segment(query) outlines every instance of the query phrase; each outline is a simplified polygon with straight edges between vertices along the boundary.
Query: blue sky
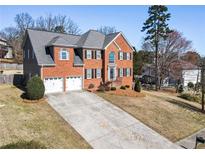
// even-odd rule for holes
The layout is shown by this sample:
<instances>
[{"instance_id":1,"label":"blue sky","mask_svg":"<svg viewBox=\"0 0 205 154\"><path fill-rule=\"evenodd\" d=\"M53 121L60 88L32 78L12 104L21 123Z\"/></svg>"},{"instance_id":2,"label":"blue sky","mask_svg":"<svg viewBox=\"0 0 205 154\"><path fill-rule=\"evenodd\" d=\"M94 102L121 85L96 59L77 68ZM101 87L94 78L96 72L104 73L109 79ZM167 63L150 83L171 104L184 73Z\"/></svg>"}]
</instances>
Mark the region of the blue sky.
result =
<instances>
[{"instance_id":1,"label":"blue sky","mask_svg":"<svg viewBox=\"0 0 205 154\"><path fill-rule=\"evenodd\" d=\"M0 29L10 26L14 25L14 18L17 13L28 12L35 20L38 16L45 15L50 13L55 14L61 14L66 15L72 18L79 26L83 33L89 29L95 29L103 25L112 26L116 27L117 30L122 31L130 42L132 44L138 49L142 48L141 47L142 39L145 34L140 31L142 27L144 22L148 16L147 9L148 11L148 6L0 6ZM205 6L168 6L169 11L171 14L171 19L169 22L171 28L176 29L184 34L185 37L193 42L193 48L203 55L205 55Z\"/></svg>"}]
</instances>

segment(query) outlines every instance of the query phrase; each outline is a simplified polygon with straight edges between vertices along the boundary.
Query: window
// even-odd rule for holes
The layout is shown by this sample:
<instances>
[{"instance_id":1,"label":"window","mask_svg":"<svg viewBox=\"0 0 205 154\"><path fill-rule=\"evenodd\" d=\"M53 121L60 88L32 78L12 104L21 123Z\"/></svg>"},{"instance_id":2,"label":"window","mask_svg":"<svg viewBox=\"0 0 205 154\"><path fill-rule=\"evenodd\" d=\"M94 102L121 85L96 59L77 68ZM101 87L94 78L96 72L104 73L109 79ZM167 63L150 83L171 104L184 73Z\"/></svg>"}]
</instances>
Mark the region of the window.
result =
<instances>
[{"instance_id":1,"label":"window","mask_svg":"<svg viewBox=\"0 0 205 154\"><path fill-rule=\"evenodd\" d=\"M92 69L86 69L86 79L91 79L92 77Z\"/></svg>"},{"instance_id":2,"label":"window","mask_svg":"<svg viewBox=\"0 0 205 154\"><path fill-rule=\"evenodd\" d=\"M32 59L34 59L34 51L32 49Z\"/></svg>"},{"instance_id":3,"label":"window","mask_svg":"<svg viewBox=\"0 0 205 154\"><path fill-rule=\"evenodd\" d=\"M114 63L115 61L115 53L113 52L112 51L109 55L109 63Z\"/></svg>"},{"instance_id":4,"label":"window","mask_svg":"<svg viewBox=\"0 0 205 154\"><path fill-rule=\"evenodd\" d=\"M96 69L96 76L97 78L101 78L101 69Z\"/></svg>"},{"instance_id":5,"label":"window","mask_svg":"<svg viewBox=\"0 0 205 154\"><path fill-rule=\"evenodd\" d=\"M127 60L130 60L130 53L127 53Z\"/></svg>"},{"instance_id":6,"label":"window","mask_svg":"<svg viewBox=\"0 0 205 154\"><path fill-rule=\"evenodd\" d=\"M25 50L23 50L23 57L25 60Z\"/></svg>"},{"instance_id":7,"label":"window","mask_svg":"<svg viewBox=\"0 0 205 154\"><path fill-rule=\"evenodd\" d=\"M69 60L69 52L65 49L61 49L60 54L60 60Z\"/></svg>"},{"instance_id":8,"label":"window","mask_svg":"<svg viewBox=\"0 0 205 154\"><path fill-rule=\"evenodd\" d=\"M90 50L86 50L86 59L91 59L92 57L92 51Z\"/></svg>"},{"instance_id":9,"label":"window","mask_svg":"<svg viewBox=\"0 0 205 154\"><path fill-rule=\"evenodd\" d=\"M96 50L96 57L97 59L101 59L101 50Z\"/></svg>"},{"instance_id":10,"label":"window","mask_svg":"<svg viewBox=\"0 0 205 154\"><path fill-rule=\"evenodd\" d=\"M123 77L123 68L119 68L119 73L118 71L119 74L118 75L119 77Z\"/></svg>"},{"instance_id":11,"label":"window","mask_svg":"<svg viewBox=\"0 0 205 154\"><path fill-rule=\"evenodd\" d=\"M123 60L123 52L119 52L119 60Z\"/></svg>"},{"instance_id":12,"label":"window","mask_svg":"<svg viewBox=\"0 0 205 154\"><path fill-rule=\"evenodd\" d=\"M130 68L127 68L126 71L126 76L130 76Z\"/></svg>"},{"instance_id":13,"label":"window","mask_svg":"<svg viewBox=\"0 0 205 154\"><path fill-rule=\"evenodd\" d=\"M27 54L29 60L29 54L30 50L28 49Z\"/></svg>"}]
</instances>

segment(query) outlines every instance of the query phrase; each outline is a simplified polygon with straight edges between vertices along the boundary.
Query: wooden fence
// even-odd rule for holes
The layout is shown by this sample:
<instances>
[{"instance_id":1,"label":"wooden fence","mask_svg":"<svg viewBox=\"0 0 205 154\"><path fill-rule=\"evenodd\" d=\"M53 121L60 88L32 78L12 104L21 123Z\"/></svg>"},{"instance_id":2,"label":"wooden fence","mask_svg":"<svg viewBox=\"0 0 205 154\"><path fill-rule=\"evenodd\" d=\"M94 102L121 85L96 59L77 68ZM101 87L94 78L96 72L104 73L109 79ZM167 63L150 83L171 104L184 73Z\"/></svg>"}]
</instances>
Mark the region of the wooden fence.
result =
<instances>
[{"instance_id":1,"label":"wooden fence","mask_svg":"<svg viewBox=\"0 0 205 154\"><path fill-rule=\"evenodd\" d=\"M1 73L0 78L0 84L9 84L18 85L22 84L24 77L23 79L23 75L19 74L6 75L2 75Z\"/></svg>"}]
</instances>

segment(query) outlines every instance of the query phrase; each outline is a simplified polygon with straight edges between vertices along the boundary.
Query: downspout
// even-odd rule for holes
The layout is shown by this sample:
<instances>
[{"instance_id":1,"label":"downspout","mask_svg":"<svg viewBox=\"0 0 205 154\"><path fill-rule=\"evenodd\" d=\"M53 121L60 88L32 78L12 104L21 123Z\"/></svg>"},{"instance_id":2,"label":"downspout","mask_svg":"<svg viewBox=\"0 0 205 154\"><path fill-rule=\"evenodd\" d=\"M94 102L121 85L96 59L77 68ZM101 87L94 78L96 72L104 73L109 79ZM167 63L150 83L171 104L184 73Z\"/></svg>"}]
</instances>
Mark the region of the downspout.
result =
<instances>
[{"instance_id":1,"label":"downspout","mask_svg":"<svg viewBox=\"0 0 205 154\"><path fill-rule=\"evenodd\" d=\"M41 78L43 81L43 65L41 65Z\"/></svg>"}]
</instances>

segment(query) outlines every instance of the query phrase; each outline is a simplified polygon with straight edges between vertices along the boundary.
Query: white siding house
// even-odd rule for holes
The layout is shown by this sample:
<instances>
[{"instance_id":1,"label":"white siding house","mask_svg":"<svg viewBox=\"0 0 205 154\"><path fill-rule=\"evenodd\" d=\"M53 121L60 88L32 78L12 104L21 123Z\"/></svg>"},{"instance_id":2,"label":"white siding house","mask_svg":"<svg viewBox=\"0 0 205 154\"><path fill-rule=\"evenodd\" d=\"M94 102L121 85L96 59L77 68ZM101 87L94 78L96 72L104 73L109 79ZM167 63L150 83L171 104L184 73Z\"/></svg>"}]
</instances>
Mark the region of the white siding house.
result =
<instances>
[{"instance_id":1,"label":"white siding house","mask_svg":"<svg viewBox=\"0 0 205 154\"><path fill-rule=\"evenodd\" d=\"M183 85L186 87L187 86L189 82L191 82L195 84L198 82L200 82L201 77L201 73L199 69L191 69L187 70L182 70L182 77Z\"/></svg>"}]
</instances>

